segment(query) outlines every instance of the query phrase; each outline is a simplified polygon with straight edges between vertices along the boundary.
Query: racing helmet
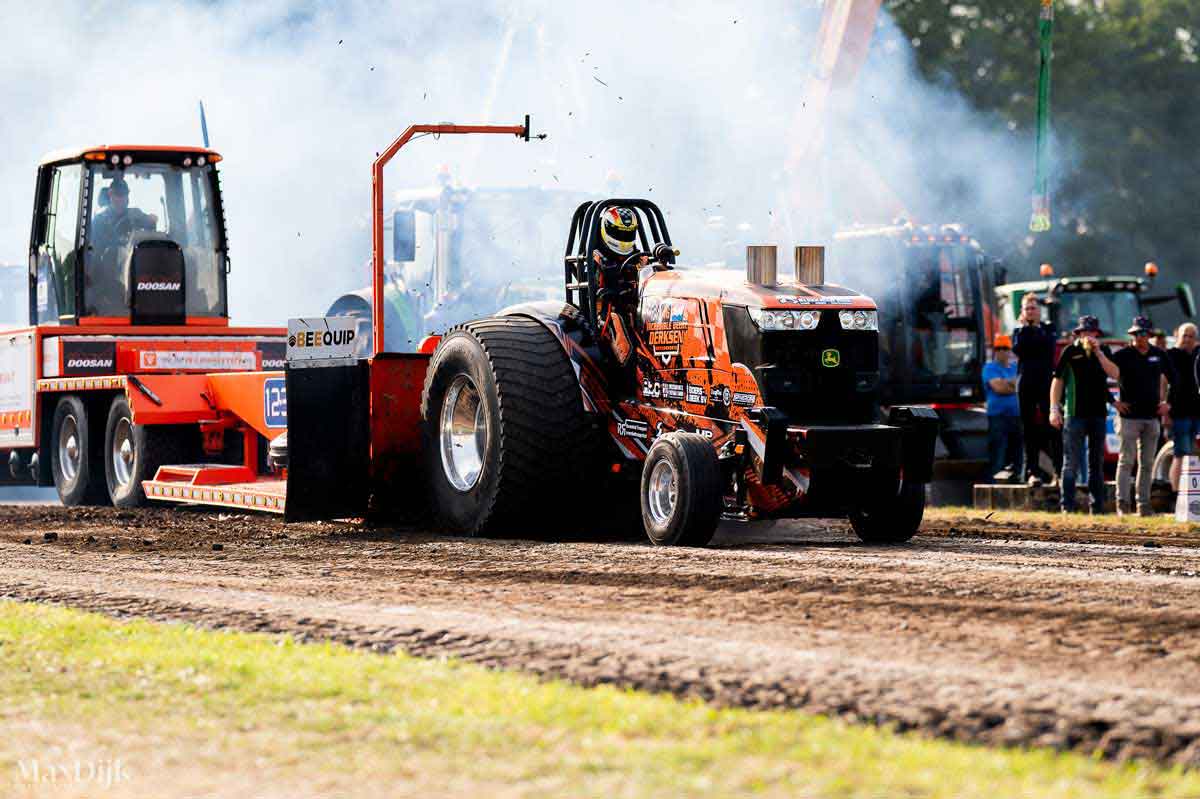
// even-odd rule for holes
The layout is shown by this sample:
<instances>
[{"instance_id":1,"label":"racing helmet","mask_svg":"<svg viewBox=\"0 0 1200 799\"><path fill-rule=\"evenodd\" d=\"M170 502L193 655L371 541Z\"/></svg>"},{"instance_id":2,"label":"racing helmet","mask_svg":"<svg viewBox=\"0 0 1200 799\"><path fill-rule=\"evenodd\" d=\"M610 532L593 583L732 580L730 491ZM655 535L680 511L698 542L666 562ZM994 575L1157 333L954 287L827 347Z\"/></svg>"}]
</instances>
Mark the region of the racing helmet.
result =
<instances>
[{"instance_id":1,"label":"racing helmet","mask_svg":"<svg viewBox=\"0 0 1200 799\"><path fill-rule=\"evenodd\" d=\"M628 256L634 251L638 228L638 219L634 211L625 207L610 207L603 212L601 220L601 228L600 233L602 242L611 253L618 256Z\"/></svg>"}]
</instances>

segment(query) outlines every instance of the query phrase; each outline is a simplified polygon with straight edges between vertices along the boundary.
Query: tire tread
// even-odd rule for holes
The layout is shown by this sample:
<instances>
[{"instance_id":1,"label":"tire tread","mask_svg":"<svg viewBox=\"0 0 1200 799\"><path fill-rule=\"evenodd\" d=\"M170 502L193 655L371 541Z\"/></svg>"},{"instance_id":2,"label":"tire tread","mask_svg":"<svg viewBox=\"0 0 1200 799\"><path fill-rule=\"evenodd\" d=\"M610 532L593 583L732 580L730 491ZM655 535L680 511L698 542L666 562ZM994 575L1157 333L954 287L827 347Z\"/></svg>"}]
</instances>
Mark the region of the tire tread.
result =
<instances>
[{"instance_id":1,"label":"tire tread","mask_svg":"<svg viewBox=\"0 0 1200 799\"><path fill-rule=\"evenodd\" d=\"M586 471L593 451L594 429L584 409L576 374L560 342L543 324L529 317L494 317L463 324L449 330L443 340L460 331L474 339L484 354L496 385L499 445L498 484L487 505L478 515L472 534L483 535L541 527L554 520L567 521L558 512L565 509ZM422 417L429 420L429 396L435 369L428 370L422 398Z\"/></svg>"}]
</instances>

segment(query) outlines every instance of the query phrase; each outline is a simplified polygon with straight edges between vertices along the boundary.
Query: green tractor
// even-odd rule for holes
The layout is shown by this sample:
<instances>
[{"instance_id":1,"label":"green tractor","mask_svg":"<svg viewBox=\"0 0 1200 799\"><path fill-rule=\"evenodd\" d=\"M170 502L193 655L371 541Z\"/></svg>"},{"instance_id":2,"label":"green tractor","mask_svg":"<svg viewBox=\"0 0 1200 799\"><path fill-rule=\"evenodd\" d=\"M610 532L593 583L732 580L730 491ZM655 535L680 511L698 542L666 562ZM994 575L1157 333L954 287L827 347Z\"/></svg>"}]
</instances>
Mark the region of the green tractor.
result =
<instances>
[{"instance_id":1,"label":"green tractor","mask_svg":"<svg viewBox=\"0 0 1200 799\"><path fill-rule=\"evenodd\" d=\"M561 270L553 267L561 256L560 222L591 196L580 192L535 188L460 188L443 181L441 186L394 194L398 206L391 214L392 258L386 266L385 307L386 352L415 352L426 335L439 334L461 322L491 314L504 307L523 302L562 298ZM358 341L363 353L371 353L371 288L367 287L339 297L326 312L326 316L352 316L360 319ZM552 265L532 272L524 271L527 264Z\"/></svg>"},{"instance_id":2,"label":"green tractor","mask_svg":"<svg viewBox=\"0 0 1200 799\"><path fill-rule=\"evenodd\" d=\"M1096 316L1107 336L1114 340L1109 343L1124 344L1125 336L1121 334L1136 315L1152 316L1149 309L1155 306L1177 302L1184 316L1190 319L1195 315L1195 304L1191 287L1186 283L1179 283L1171 294L1152 294L1158 267L1152 263L1146 265L1145 276L1123 275L1068 276L1055 277L1049 264L1042 266L1042 280L1017 282L999 286L995 290L1001 331L1009 331L1017 326L1022 299L1028 293L1036 293L1047 304L1048 319L1066 342L1065 336L1075 325L1079 317L1086 314Z\"/></svg>"}]
</instances>

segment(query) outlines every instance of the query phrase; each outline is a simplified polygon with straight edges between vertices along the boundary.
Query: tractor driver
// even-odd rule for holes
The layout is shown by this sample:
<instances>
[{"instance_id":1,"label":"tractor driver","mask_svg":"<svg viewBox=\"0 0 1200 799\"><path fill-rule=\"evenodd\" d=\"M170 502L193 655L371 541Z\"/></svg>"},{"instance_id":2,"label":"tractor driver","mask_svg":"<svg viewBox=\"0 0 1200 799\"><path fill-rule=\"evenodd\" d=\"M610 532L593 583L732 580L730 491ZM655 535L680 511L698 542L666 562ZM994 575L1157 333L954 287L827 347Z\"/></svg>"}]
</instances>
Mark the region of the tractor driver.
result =
<instances>
[{"instance_id":1,"label":"tractor driver","mask_svg":"<svg viewBox=\"0 0 1200 799\"><path fill-rule=\"evenodd\" d=\"M147 213L137 208L129 208L129 187L123 177L118 176L114 178L107 188L108 198L108 207L93 218L91 239L95 248L101 250L118 245L138 230L155 230L158 221L156 215Z\"/></svg>"},{"instance_id":2,"label":"tractor driver","mask_svg":"<svg viewBox=\"0 0 1200 799\"><path fill-rule=\"evenodd\" d=\"M156 230L157 216L129 206L129 186L119 174L102 192L101 201L103 205L103 194L107 193L107 207L93 218L89 248L95 255L89 257L86 279L87 312L103 315L115 313L124 306L127 286L119 249L128 242L136 231Z\"/></svg>"},{"instance_id":3,"label":"tractor driver","mask_svg":"<svg viewBox=\"0 0 1200 799\"><path fill-rule=\"evenodd\" d=\"M637 304L637 292L639 281L639 269L648 263L650 257L644 253L632 263L626 263L636 249L638 229L638 216L632 209L624 207L610 207L601 214L600 235L603 251L597 248L591 256L599 269L599 283L597 315L601 325L601 338L608 342L617 361L624 367L631 363L634 349L632 338L632 316Z\"/></svg>"}]
</instances>

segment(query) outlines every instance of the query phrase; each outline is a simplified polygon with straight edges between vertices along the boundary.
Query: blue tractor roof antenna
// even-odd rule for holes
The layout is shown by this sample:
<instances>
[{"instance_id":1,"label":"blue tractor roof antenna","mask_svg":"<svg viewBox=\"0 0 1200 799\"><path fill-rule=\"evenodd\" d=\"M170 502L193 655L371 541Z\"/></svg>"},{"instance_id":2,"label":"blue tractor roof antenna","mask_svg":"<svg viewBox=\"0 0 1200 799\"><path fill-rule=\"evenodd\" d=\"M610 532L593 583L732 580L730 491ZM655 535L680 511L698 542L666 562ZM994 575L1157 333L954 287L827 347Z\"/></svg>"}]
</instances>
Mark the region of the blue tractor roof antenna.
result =
<instances>
[{"instance_id":1,"label":"blue tractor roof antenna","mask_svg":"<svg viewBox=\"0 0 1200 799\"><path fill-rule=\"evenodd\" d=\"M203 141L203 145L206 149L210 147L209 138L204 107L203 103L201 100L199 103L200 123Z\"/></svg>"}]
</instances>

